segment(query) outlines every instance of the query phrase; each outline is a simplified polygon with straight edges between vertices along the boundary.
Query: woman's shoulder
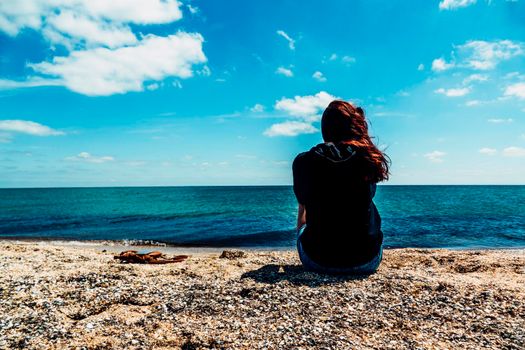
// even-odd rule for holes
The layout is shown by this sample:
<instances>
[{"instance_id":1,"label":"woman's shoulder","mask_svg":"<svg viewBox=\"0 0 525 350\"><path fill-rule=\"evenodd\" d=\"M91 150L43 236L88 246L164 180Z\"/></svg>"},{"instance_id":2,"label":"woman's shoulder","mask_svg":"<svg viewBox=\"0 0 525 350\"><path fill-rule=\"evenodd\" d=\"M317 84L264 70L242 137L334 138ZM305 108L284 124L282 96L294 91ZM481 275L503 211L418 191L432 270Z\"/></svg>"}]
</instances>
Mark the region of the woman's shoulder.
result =
<instances>
[{"instance_id":1,"label":"woman's shoulder","mask_svg":"<svg viewBox=\"0 0 525 350\"><path fill-rule=\"evenodd\" d=\"M306 151L300 153L295 157L294 162L303 162L308 161L315 152L322 144L319 144Z\"/></svg>"},{"instance_id":2,"label":"woman's shoulder","mask_svg":"<svg viewBox=\"0 0 525 350\"><path fill-rule=\"evenodd\" d=\"M305 166L309 161L309 155L310 151L306 151L306 152L299 153L295 158L292 164L292 168L294 169L298 169L306 167Z\"/></svg>"},{"instance_id":3,"label":"woman's shoulder","mask_svg":"<svg viewBox=\"0 0 525 350\"><path fill-rule=\"evenodd\" d=\"M294 162L296 161L300 161L304 159L308 156L309 151L305 151L300 153L295 157Z\"/></svg>"}]
</instances>

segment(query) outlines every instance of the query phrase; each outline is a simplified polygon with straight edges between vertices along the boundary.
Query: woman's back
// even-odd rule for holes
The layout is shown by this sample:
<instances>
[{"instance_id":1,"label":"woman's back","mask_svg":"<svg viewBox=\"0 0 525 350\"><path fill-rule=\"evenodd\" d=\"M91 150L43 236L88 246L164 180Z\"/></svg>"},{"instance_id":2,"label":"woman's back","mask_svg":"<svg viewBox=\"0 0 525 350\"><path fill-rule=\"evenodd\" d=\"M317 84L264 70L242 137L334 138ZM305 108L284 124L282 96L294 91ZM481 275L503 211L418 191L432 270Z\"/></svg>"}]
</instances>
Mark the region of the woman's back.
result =
<instances>
[{"instance_id":1,"label":"woman's back","mask_svg":"<svg viewBox=\"0 0 525 350\"><path fill-rule=\"evenodd\" d=\"M372 201L375 190L375 184L366 181L363 176L363 164L364 160L361 154L348 145L342 144L325 143L316 146L309 151L298 155L293 164L294 180L294 191L300 203L304 205L307 213L306 218L306 229L300 238L306 253L315 261L325 266L353 266L369 261L377 254L382 242L379 216Z\"/></svg>"},{"instance_id":2,"label":"woman's back","mask_svg":"<svg viewBox=\"0 0 525 350\"><path fill-rule=\"evenodd\" d=\"M368 126L362 109L344 101L337 100L331 102L323 113L321 121L322 136L325 142L314 147L310 151L299 154L293 163L294 191L299 203L297 227L305 226L298 239L298 249L301 260L306 267L319 272L360 274L373 273L377 268L382 258L382 244L381 219L372 199L375 195L376 183L388 179L388 159L373 143L368 133Z\"/></svg>"}]
</instances>

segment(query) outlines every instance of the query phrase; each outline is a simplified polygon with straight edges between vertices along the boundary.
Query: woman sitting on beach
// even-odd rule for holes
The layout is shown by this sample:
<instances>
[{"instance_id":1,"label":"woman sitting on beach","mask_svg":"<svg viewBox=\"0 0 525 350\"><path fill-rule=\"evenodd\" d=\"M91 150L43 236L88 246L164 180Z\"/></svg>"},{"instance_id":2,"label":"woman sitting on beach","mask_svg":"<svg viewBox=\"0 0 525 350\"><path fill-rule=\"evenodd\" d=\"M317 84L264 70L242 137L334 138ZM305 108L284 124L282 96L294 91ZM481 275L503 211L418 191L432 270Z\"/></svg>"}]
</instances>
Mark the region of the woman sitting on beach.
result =
<instances>
[{"instance_id":1,"label":"woman sitting on beach","mask_svg":"<svg viewBox=\"0 0 525 350\"><path fill-rule=\"evenodd\" d=\"M297 243L299 255L304 267L308 270L322 273L339 274L369 275L376 271L382 259L382 241L381 220L378 212L372 200L375 194L377 182L388 180L389 166L387 157L374 145L370 138L363 110L347 102L335 100L329 104L322 116L321 126L324 142L297 156L293 164L294 192L299 203L297 226L299 234Z\"/></svg>"}]
</instances>

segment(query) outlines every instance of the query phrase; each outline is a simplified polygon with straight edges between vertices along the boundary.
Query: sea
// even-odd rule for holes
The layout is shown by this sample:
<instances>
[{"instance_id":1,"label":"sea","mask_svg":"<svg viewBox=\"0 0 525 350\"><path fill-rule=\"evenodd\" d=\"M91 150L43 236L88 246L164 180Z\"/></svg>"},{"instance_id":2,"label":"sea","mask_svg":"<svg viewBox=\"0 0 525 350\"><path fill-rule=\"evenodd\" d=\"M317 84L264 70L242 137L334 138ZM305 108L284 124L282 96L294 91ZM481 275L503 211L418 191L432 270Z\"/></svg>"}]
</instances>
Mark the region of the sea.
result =
<instances>
[{"instance_id":1,"label":"sea","mask_svg":"<svg viewBox=\"0 0 525 350\"><path fill-rule=\"evenodd\" d=\"M177 246L294 249L296 242L295 226L297 205L291 186L246 186L200 187L137 187L0 189L0 239L58 240L73 241L106 241L139 244L162 244ZM381 216L385 247L396 248L410 247L471 249L476 248L525 248L525 186L407 186L379 185L374 200Z\"/></svg>"}]
</instances>

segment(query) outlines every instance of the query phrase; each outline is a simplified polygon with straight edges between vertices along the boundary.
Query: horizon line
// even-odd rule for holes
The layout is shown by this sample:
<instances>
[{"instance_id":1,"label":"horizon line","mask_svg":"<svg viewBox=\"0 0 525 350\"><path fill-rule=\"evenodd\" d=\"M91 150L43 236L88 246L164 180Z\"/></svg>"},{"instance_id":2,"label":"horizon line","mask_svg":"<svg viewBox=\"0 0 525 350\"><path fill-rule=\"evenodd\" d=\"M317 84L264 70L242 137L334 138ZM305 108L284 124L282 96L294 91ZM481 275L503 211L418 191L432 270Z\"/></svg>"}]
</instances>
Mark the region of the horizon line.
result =
<instances>
[{"instance_id":1,"label":"horizon line","mask_svg":"<svg viewBox=\"0 0 525 350\"><path fill-rule=\"evenodd\" d=\"M59 186L55 187L51 186L45 187L0 187L0 190L36 189L72 189L117 188L177 188L200 187L204 188L209 187L292 187L292 184L268 184L236 185L229 185L224 185L126 185L104 186ZM379 183L376 185L385 187L418 186L525 186L525 183L521 184L448 184L393 184Z\"/></svg>"}]
</instances>

